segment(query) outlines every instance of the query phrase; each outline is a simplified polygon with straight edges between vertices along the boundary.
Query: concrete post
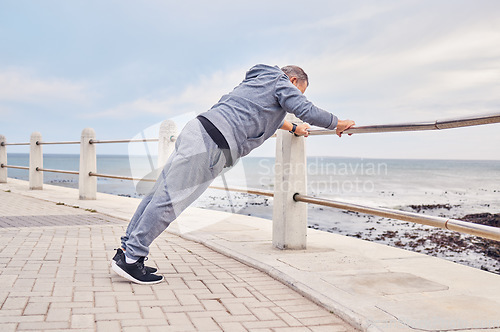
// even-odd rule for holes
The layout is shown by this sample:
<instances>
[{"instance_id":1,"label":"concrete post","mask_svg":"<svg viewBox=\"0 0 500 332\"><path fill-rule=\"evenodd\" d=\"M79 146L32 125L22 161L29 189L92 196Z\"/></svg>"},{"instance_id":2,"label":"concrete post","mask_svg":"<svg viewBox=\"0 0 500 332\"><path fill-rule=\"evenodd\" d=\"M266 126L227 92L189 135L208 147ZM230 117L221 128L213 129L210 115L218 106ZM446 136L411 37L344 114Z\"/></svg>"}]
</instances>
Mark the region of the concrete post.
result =
<instances>
[{"instance_id":1,"label":"concrete post","mask_svg":"<svg viewBox=\"0 0 500 332\"><path fill-rule=\"evenodd\" d=\"M175 142L177 135L177 127L174 121L170 120L166 120L161 123L159 132L158 155L158 162L157 167L161 169L166 163L169 157L174 150L175 146Z\"/></svg>"},{"instance_id":2,"label":"concrete post","mask_svg":"<svg viewBox=\"0 0 500 332\"><path fill-rule=\"evenodd\" d=\"M276 148L275 183L275 189L273 203L273 246L280 249L306 249L307 221L307 203L295 202L292 197L296 193L306 193L307 189L307 181L305 145L304 137L297 137L283 130L278 130ZM298 124L303 122L290 113L285 120Z\"/></svg>"},{"instance_id":3,"label":"concrete post","mask_svg":"<svg viewBox=\"0 0 500 332\"><path fill-rule=\"evenodd\" d=\"M95 200L97 191L97 179L93 176L89 176L90 172L96 173L97 166L96 165L96 149L94 144L89 144L90 140L96 137L94 129L90 128L87 128L82 131L80 149L80 157L79 180L79 199L84 200Z\"/></svg>"},{"instance_id":4,"label":"concrete post","mask_svg":"<svg viewBox=\"0 0 500 332\"><path fill-rule=\"evenodd\" d=\"M5 136L1 135L0 136L0 165L5 164L3 165L7 165L7 155L6 146L5 146L1 144L6 142ZM0 183L6 183L7 181L7 168L0 167Z\"/></svg>"},{"instance_id":5,"label":"concrete post","mask_svg":"<svg viewBox=\"0 0 500 332\"><path fill-rule=\"evenodd\" d=\"M42 141L42 137L39 132L35 132L31 134L30 143L29 169L29 190L43 190L43 172L36 169L38 168L43 168L43 159L42 146L37 144L37 142Z\"/></svg>"}]
</instances>

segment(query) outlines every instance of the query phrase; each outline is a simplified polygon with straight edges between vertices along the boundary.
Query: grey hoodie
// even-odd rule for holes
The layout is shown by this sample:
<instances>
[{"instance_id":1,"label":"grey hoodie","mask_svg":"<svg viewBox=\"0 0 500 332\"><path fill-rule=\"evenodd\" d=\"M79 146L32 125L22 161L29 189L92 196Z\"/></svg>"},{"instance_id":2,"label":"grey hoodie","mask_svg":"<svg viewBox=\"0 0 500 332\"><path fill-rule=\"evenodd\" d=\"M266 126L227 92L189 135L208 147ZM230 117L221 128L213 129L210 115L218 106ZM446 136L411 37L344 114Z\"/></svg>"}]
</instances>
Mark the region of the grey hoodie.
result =
<instances>
[{"instance_id":1,"label":"grey hoodie","mask_svg":"<svg viewBox=\"0 0 500 332\"><path fill-rule=\"evenodd\" d=\"M247 72L244 80L231 92L223 96L210 110L200 114L212 122L226 139L229 145L233 161L248 154L276 132L283 124L286 113L293 113L300 119L309 124L329 129L333 129L337 126L338 118L332 114L313 105L290 81L287 75L278 67L260 64L253 67Z\"/></svg>"}]
</instances>

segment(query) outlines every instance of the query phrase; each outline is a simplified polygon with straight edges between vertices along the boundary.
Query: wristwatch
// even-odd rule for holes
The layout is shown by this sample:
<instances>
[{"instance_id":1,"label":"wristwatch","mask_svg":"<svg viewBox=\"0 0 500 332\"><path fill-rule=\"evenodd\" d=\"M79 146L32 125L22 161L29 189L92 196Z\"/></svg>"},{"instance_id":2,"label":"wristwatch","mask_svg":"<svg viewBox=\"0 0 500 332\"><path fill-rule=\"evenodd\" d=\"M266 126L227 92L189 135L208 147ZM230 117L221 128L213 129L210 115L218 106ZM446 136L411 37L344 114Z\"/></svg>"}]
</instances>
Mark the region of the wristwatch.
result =
<instances>
[{"instance_id":1,"label":"wristwatch","mask_svg":"<svg viewBox=\"0 0 500 332\"><path fill-rule=\"evenodd\" d=\"M296 128L297 128L297 124L293 123L292 124L292 130L289 131L290 133L295 134Z\"/></svg>"}]
</instances>

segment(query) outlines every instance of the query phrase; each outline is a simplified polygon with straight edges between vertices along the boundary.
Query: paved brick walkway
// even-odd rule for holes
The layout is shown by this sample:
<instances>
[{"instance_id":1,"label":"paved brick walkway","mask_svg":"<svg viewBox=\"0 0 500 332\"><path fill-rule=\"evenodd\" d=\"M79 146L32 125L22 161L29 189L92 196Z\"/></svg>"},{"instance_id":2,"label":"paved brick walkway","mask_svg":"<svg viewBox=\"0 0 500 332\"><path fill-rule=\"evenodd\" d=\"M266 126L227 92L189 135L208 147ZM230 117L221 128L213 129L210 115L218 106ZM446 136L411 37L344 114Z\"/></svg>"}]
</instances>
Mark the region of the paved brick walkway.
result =
<instances>
[{"instance_id":1,"label":"paved brick walkway","mask_svg":"<svg viewBox=\"0 0 500 332\"><path fill-rule=\"evenodd\" d=\"M354 331L337 317L265 274L196 243L165 233L155 241L148 264L157 266L166 279L163 283L147 286L133 284L115 275L109 267L109 262L127 223L115 218L75 208L0 191L0 331L43 330L118 331L282 331Z\"/></svg>"}]
</instances>

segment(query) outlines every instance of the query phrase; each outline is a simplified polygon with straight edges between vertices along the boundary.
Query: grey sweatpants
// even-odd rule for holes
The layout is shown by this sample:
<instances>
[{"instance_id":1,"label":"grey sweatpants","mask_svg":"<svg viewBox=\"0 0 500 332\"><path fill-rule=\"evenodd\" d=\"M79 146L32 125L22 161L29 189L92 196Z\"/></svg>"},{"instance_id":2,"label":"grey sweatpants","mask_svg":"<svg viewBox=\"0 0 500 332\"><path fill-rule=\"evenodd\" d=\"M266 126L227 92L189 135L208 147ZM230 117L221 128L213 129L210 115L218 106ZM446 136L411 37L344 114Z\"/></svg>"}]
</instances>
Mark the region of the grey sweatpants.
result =
<instances>
[{"instance_id":1,"label":"grey sweatpants","mask_svg":"<svg viewBox=\"0 0 500 332\"><path fill-rule=\"evenodd\" d=\"M193 119L186 124L177 139L174 151L167 162L157 180L151 192L143 198L129 224L125 235L121 238L122 248L126 250L126 254L129 258L136 259L148 255L150 245L169 225L173 221L193 202L207 189L210 184L221 172L225 166L226 160L223 152L206 132L199 120Z\"/></svg>"}]
</instances>

